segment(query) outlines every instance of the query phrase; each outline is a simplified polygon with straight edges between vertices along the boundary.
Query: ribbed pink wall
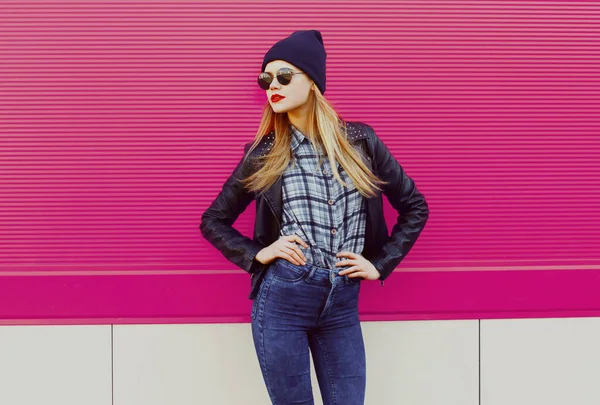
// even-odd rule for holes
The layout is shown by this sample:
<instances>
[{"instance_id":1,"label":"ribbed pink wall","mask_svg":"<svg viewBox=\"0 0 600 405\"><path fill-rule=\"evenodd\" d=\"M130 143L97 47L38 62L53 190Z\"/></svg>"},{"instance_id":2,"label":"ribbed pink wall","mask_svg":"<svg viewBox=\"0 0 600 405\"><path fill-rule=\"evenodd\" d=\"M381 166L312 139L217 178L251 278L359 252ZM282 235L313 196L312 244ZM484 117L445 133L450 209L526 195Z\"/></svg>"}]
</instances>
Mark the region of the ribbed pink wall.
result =
<instances>
[{"instance_id":1,"label":"ribbed pink wall","mask_svg":"<svg viewBox=\"0 0 600 405\"><path fill-rule=\"evenodd\" d=\"M248 276L221 256L199 233L200 216L214 198L255 132L265 97L255 81L264 54L273 43L297 29L320 29L328 52L326 95L347 120L361 120L373 126L426 196L431 210L430 221L416 245L382 289L378 282L363 285L361 301L362 319L430 319L495 317L600 315L600 1L476 1L252 1L0 2L0 323L248 322ZM234 225L247 235L252 235L254 203ZM396 215L385 200L390 227Z\"/></svg>"}]
</instances>

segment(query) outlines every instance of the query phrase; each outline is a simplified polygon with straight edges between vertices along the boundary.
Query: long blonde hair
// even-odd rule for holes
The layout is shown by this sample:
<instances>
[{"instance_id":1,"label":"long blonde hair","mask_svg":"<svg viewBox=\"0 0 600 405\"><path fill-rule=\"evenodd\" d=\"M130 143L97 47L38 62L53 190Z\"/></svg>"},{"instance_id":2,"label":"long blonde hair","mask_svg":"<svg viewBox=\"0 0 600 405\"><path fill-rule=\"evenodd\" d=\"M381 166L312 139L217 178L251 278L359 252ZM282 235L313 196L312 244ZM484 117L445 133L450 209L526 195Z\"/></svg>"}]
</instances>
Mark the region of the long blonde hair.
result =
<instances>
[{"instance_id":1,"label":"long blonde hair","mask_svg":"<svg viewBox=\"0 0 600 405\"><path fill-rule=\"evenodd\" d=\"M360 152L356 150L348 140L346 124L330 103L315 85L314 91L310 92L308 103L312 104L307 117L308 126L306 134L316 151L318 146L322 147L329 160L334 177L345 187L349 185L341 179L335 163L337 161L348 175L359 192L366 197L372 197L376 195L374 189L381 190L379 185L388 184L373 174L363 161ZM264 107L261 121L255 138L246 156L250 154L258 145L265 134L274 131L273 145L270 152L258 158L262 167L241 181L245 188L251 192L261 192L266 190L280 177L294 157L291 148L291 137L287 113L275 113L267 101ZM321 158L319 165L323 162Z\"/></svg>"}]
</instances>

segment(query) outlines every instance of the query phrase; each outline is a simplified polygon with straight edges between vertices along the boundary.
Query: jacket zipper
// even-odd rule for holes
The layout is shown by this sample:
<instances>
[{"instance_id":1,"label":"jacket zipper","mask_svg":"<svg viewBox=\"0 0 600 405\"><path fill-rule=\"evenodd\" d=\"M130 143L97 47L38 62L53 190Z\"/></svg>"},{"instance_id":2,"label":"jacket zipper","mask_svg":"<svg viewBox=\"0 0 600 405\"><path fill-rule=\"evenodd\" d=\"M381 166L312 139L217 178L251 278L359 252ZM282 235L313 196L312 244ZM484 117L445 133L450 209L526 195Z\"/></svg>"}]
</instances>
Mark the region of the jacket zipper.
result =
<instances>
[{"instance_id":1,"label":"jacket zipper","mask_svg":"<svg viewBox=\"0 0 600 405\"><path fill-rule=\"evenodd\" d=\"M266 202L270 209L278 224L279 229L281 229L281 226L279 221L272 206L271 205L268 198L264 197ZM251 274L251 279L253 278L255 274Z\"/></svg>"},{"instance_id":2,"label":"jacket zipper","mask_svg":"<svg viewBox=\"0 0 600 405\"><path fill-rule=\"evenodd\" d=\"M281 225L273 207L272 207L269 199L265 197L265 199L272 213L278 224L279 230L281 230Z\"/></svg>"}]
</instances>

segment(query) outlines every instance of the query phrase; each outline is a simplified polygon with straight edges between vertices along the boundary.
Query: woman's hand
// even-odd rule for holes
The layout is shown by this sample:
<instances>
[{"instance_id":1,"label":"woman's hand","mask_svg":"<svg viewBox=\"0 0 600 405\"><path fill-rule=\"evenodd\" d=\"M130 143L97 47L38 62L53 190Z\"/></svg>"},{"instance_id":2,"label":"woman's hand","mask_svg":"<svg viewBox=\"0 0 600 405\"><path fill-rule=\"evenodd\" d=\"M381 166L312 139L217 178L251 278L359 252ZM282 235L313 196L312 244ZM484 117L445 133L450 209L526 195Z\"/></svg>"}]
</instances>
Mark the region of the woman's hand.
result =
<instances>
[{"instance_id":1,"label":"woman's hand","mask_svg":"<svg viewBox=\"0 0 600 405\"><path fill-rule=\"evenodd\" d=\"M340 261L336 263L335 267L348 266L353 266L338 273L342 275L348 274L348 277L352 278L357 277L361 277L368 280L376 280L381 276L380 272L376 269L372 263L361 255L351 252L344 251L337 253L336 257L348 257L349 259Z\"/></svg>"},{"instance_id":2,"label":"woman's hand","mask_svg":"<svg viewBox=\"0 0 600 405\"><path fill-rule=\"evenodd\" d=\"M298 235L292 234L294 235L284 235L270 245L262 249L255 257L256 260L263 264L268 264L272 262L277 258L283 258L296 265L306 265L306 259L299 247L296 243L299 243L306 248L310 247Z\"/></svg>"}]
</instances>

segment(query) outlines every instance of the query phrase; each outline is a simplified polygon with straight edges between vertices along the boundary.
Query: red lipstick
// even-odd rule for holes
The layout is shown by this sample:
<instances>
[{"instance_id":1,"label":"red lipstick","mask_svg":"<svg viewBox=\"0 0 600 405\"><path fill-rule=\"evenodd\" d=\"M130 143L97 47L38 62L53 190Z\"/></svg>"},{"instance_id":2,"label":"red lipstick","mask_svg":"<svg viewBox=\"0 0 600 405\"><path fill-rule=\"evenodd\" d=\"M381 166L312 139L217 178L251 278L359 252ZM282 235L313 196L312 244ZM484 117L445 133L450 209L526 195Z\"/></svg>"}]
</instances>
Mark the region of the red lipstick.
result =
<instances>
[{"instance_id":1,"label":"red lipstick","mask_svg":"<svg viewBox=\"0 0 600 405\"><path fill-rule=\"evenodd\" d=\"M281 100L285 98L284 96L276 94L273 94L271 97L271 101L274 102L280 101Z\"/></svg>"}]
</instances>

